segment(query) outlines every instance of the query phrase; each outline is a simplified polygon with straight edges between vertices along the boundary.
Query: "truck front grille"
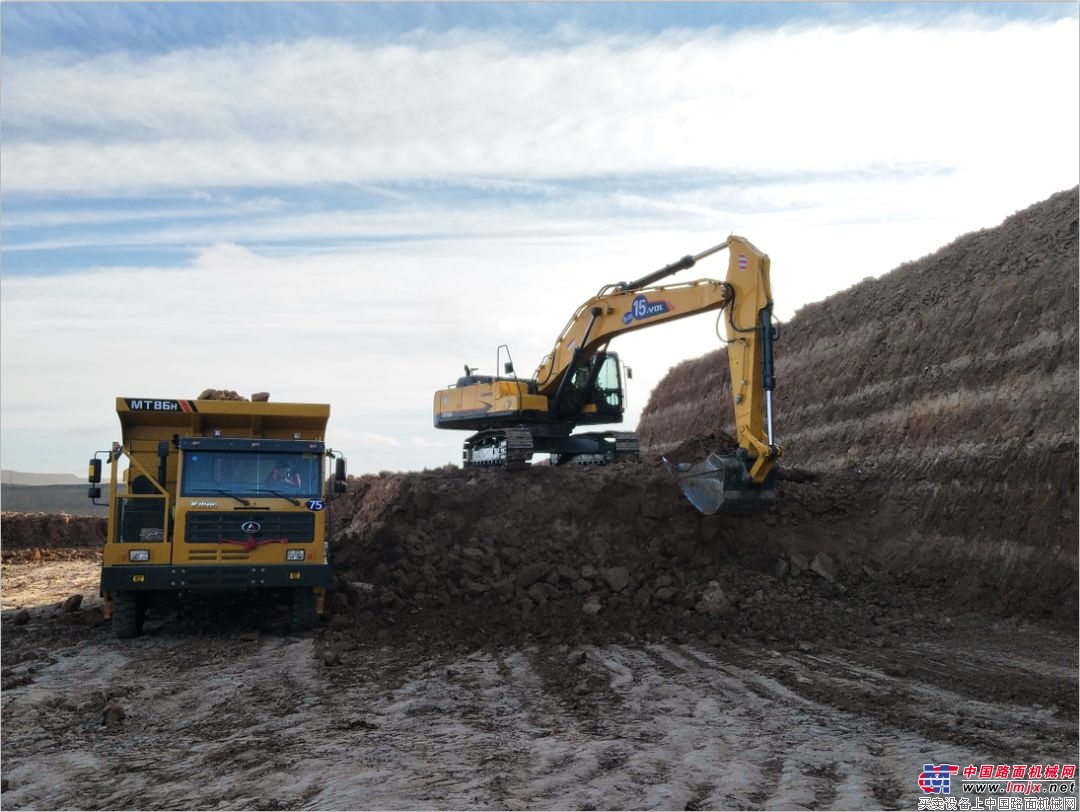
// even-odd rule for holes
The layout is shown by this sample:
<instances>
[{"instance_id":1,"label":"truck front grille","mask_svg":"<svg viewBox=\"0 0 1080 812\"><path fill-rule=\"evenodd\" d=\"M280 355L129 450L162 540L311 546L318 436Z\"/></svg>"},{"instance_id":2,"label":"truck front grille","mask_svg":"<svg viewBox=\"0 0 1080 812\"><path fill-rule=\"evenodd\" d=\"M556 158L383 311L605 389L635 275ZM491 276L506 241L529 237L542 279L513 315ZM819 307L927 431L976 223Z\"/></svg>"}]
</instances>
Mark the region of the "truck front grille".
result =
<instances>
[{"instance_id":1,"label":"truck front grille","mask_svg":"<svg viewBox=\"0 0 1080 812\"><path fill-rule=\"evenodd\" d=\"M185 541L189 543L218 543L222 541L241 542L248 541L260 543L285 540L290 543L305 543L314 541L315 524L313 512L238 512L191 512L186 514L185 531ZM250 532L257 525L257 530Z\"/></svg>"},{"instance_id":2,"label":"truck front grille","mask_svg":"<svg viewBox=\"0 0 1080 812\"><path fill-rule=\"evenodd\" d=\"M247 562L250 558L250 553L241 548L217 545L213 547L199 548L194 547L188 548L187 560L191 562Z\"/></svg>"}]
</instances>

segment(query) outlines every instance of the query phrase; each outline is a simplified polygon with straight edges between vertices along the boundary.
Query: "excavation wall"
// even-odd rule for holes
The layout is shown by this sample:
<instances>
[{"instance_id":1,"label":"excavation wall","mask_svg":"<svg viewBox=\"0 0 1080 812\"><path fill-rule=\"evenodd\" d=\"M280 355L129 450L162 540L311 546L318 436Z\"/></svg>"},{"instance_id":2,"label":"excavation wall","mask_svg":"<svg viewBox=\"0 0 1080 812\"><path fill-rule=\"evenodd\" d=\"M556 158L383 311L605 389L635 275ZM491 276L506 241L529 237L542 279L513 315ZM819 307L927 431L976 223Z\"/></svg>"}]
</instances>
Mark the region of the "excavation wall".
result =
<instances>
[{"instance_id":1,"label":"excavation wall","mask_svg":"<svg viewBox=\"0 0 1080 812\"><path fill-rule=\"evenodd\" d=\"M834 506L849 513L836 542L845 550L873 551L901 566L919 563L936 568L968 597L998 595L1009 603L1075 612L1077 545L1078 196L1075 188L1015 214L996 228L965 235L939 251L800 310L784 329L777 350L777 427L786 465L860 493L856 503ZM730 432L730 391L724 350L676 366L654 393L639 427L645 449L658 454L721 428Z\"/></svg>"}]
</instances>

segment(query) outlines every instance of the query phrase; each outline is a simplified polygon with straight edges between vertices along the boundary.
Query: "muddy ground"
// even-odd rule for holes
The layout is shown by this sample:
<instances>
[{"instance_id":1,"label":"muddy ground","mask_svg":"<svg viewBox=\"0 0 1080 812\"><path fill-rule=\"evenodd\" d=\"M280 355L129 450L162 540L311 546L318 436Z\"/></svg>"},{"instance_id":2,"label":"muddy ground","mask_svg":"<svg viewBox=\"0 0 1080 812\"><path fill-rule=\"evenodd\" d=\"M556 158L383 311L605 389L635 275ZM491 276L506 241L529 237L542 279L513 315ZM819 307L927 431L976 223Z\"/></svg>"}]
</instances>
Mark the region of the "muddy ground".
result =
<instances>
[{"instance_id":1,"label":"muddy ground","mask_svg":"<svg viewBox=\"0 0 1080 812\"><path fill-rule=\"evenodd\" d=\"M784 582L762 575L745 602L777 615L808 611L818 632L804 639L738 631L738 623L677 612L668 630L591 630L588 624L531 623L509 639L497 610L365 612L343 624L337 614L311 636L289 637L282 615L238 608L196 611L149 620L145 636L120 645L100 620L96 558L4 564L3 717L5 808L68 809L653 808L914 809L922 764L1077 763L1076 637L1027 621L926 609L867 602L864 589L835 593L823 577L807 572ZM59 604L72 593L85 596L79 609L66 612Z\"/></svg>"},{"instance_id":2,"label":"muddy ground","mask_svg":"<svg viewBox=\"0 0 1080 812\"><path fill-rule=\"evenodd\" d=\"M446 469L355 478L332 506L334 573L325 616L311 635L290 636L281 610L228 604L150 615L144 637L115 642L102 620L96 584L102 519L4 513L1 618L4 808L368 809L372 808L915 809L923 764L1078 764L1077 484L1077 195L1074 189L901 269L803 310L785 330L778 400L785 449L777 508L765 514L703 517L686 502L658 455L690 461L727 443L714 389L722 355L676 367L655 394L640 426L646 452L641 463L579 469L538 466L516 474Z\"/></svg>"}]
</instances>

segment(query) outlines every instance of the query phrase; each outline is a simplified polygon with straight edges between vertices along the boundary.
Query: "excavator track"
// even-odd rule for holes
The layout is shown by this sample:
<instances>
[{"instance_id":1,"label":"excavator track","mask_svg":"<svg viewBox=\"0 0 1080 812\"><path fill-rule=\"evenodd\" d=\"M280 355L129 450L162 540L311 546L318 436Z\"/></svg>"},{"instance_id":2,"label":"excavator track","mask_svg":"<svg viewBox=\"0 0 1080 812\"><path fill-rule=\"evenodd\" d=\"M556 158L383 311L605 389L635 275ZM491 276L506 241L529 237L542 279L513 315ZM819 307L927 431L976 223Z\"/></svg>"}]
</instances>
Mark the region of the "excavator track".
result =
<instances>
[{"instance_id":1,"label":"excavator track","mask_svg":"<svg viewBox=\"0 0 1080 812\"><path fill-rule=\"evenodd\" d=\"M621 462L638 461L640 444L637 434L632 432L605 432L601 433L589 433L573 436L583 438L591 438L602 450L595 453L552 453L552 463L558 465L607 465Z\"/></svg>"},{"instance_id":2,"label":"excavator track","mask_svg":"<svg viewBox=\"0 0 1080 812\"><path fill-rule=\"evenodd\" d=\"M511 470L526 468L533 453L533 441L531 433L524 429L507 429L498 431L482 432L471 437L465 442L463 452L463 467L504 467Z\"/></svg>"},{"instance_id":3,"label":"excavator track","mask_svg":"<svg viewBox=\"0 0 1080 812\"><path fill-rule=\"evenodd\" d=\"M614 462L633 461L638 461L640 454L640 444L638 434L631 432L611 432L615 438L615 451Z\"/></svg>"}]
</instances>

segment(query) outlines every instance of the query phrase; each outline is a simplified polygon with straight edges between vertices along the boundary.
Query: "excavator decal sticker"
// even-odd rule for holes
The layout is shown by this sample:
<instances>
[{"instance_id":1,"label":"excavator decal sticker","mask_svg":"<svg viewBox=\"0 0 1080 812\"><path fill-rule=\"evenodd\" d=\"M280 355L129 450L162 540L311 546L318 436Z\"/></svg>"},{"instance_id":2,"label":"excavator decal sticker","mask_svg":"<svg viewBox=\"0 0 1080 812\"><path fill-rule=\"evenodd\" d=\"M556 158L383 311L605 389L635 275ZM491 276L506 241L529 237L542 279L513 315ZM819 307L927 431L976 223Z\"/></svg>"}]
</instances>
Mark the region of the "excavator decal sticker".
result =
<instances>
[{"instance_id":1,"label":"excavator decal sticker","mask_svg":"<svg viewBox=\"0 0 1080 812\"><path fill-rule=\"evenodd\" d=\"M649 301L645 294L640 294L632 300L631 308L622 318L623 323L628 325L635 320L641 320L675 311L669 301Z\"/></svg>"}]
</instances>

